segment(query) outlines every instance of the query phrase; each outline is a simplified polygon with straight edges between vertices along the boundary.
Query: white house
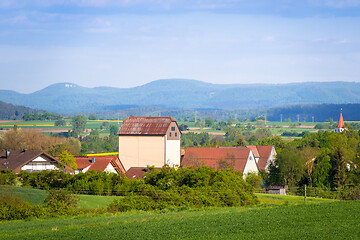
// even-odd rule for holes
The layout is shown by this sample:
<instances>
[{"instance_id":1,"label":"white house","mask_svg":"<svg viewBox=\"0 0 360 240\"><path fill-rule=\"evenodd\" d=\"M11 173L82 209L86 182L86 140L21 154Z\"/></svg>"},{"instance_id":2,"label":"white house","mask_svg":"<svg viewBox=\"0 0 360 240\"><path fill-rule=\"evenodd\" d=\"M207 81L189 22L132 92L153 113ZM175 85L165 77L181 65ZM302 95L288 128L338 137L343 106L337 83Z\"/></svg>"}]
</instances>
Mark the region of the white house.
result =
<instances>
[{"instance_id":1,"label":"white house","mask_svg":"<svg viewBox=\"0 0 360 240\"><path fill-rule=\"evenodd\" d=\"M119 137L119 158L126 171L132 167L143 167L150 166L161 167L166 164L173 167L180 166L180 143L181 131L180 131L176 121L170 117L129 117L123 121L122 125L118 133Z\"/></svg>"},{"instance_id":2,"label":"white house","mask_svg":"<svg viewBox=\"0 0 360 240\"><path fill-rule=\"evenodd\" d=\"M36 172L46 170L59 170L73 173L74 170L47 153L42 151L37 151L29 150L24 150L19 151L19 150L10 150L0 153L0 169L3 170L11 169L14 173L18 173L23 170L30 172Z\"/></svg>"}]
</instances>

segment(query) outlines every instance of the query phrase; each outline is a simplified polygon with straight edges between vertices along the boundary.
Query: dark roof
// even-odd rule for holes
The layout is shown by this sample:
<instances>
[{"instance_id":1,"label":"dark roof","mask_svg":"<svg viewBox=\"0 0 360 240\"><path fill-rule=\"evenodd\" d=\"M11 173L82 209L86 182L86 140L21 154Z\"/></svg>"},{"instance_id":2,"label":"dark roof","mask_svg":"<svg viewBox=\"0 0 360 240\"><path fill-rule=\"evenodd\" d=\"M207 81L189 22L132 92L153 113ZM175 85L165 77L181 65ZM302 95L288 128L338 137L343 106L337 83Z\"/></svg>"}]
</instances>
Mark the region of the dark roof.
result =
<instances>
[{"instance_id":1,"label":"dark roof","mask_svg":"<svg viewBox=\"0 0 360 240\"><path fill-rule=\"evenodd\" d=\"M166 133L172 121L173 122L177 122L171 117L130 117L124 120L118 133L120 135L166 135Z\"/></svg>"},{"instance_id":2,"label":"dark roof","mask_svg":"<svg viewBox=\"0 0 360 240\"><path fill-rule=\"evenodd\" d=\"M125 173L125 170L123 166L118 157L119 156L90 156L88 157L75 157L77 166L79 170L84 169L90 166L89 170L87 171L93 170L100 171L104 171L110 163L120 175L120 173ZM91 162L94 157L96 162L92 163Z\"/></svg>"},{"instance_id":3,"label":"dark roof","mask_svg":"<svg viewBox=\"0 0 360 240\"><path fill-rule=\"evenodd\" d=\"M128 179L133 179L135 178L142 179L143 177L146 173L146 168L142 167L131 167L125 174ZM155 170L161 170L161 168L155 168Z\"/></svg>"},{"instance_id":4,"label":"dark roof","mask_svg":"<svg viewBox=\"0 0 360 240\"><path fill-rule=\"evenodd\" d=\"M219 168L219 161L222 160L226 161L230 161L234 160L234 169L238 170L242 172L244 171L246 164L248 158L251 150L250 148L240 147L217 147L219 148L210 147L200 148L190 147L186 149L184 158L182 162L182 167L194 167L205 166Z\"/></svg>"},{"instance_id":5,"label":"dark roof","mask_svg":"<svg viewBox=\"0 0 360 240\"><path fill-rule=\"evenodd\" d=\"M22 167L31 161L42 155L43 155L49 159L50 159L50 162L55 162L53 163L61 164L65 166L65 171L70 172L74 172L74 170L58 160L52 156L43 151L25 150L12 150L11 149L10 154L7 158L6 155L6 151L0 153L0 169L3 170L12 169L14 173L18 173L21 171L21 167Z\"/></svg>"}]
</instances>

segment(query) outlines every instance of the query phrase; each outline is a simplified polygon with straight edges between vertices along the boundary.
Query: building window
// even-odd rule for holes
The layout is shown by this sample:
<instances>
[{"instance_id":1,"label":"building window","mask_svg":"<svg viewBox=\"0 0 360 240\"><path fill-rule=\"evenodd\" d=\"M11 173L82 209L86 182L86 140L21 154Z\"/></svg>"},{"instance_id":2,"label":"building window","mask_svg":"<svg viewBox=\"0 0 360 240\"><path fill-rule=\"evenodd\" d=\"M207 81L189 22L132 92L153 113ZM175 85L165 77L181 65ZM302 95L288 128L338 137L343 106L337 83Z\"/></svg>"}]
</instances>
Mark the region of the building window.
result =
<instances>
[{"instance_id":1,"label":"building window","mask_svg":"<svg viewBox=\"0 0 360 240\"><path fill-rule=\"evenodd\" d=\"M171 135L171 131L169 134L170 138L172 134Z\"/></svg>"},{"instance_id":2,"label":"building window","mask_svg":"<svg viewBox=\"0 0 360 240\"><path fill-rule=\"evenodd\" d=\"M177 137L177 132L175 132L175 137Z\"/></svg>"},{"instance_id":3,"label":"building window","mask_svg":"<svg viewBox=\"0 0 360 240\"><path fill-rule=\"evenodd\" d=\"M171 127L171 131L175 131L175 127Z\"/></svg>"}]
</instances>

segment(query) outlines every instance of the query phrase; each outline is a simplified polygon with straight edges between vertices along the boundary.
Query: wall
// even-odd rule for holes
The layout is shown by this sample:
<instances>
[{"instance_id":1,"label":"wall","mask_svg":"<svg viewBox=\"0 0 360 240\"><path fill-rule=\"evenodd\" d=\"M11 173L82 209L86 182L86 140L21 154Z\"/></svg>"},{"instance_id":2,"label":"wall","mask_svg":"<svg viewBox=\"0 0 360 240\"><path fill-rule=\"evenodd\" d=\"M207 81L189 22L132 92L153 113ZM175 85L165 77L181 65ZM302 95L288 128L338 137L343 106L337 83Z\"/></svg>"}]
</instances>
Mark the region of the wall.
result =
<instances>
[{"instance_id":1,"label":"wall","mask_svg":"<svg viewBox=\"0 0 360 240\"><path fill-rule=\"evenodd\" d=\"M244 179L246 175L246 174L250 172L258 173L259 172L258 167L256 162L255 157L252 150L251 150L246 164L243 172Z\"/></svg>"},{"instance_id":2,"label":"wall","mask_svg":"<svg viewBox=\"0 0 360 240\"><path fill-rule=\"evenodd\" d=\"M180 140L166 140L166 162L169 166L174 167L179 167L180 165Z\"/></svg>"},{"instance_id":3,"label":"wall","mask_svg":"<svg viewBox=\"0 0 360 240\"><path fill-rule=\"evenodd\" d=\"M120 160L123 164L126 171L132 167L145 167L149 165L151 166L153 165L156 167L162 167L165 163L165 136L119 136L119 156Z\"/></svg>"},{"instance_id":4,"label":"wall","mask_svg":"<svg viewBox=\"0 0 360 240\"><path fill-rule=\"evenodd\" d=\"M40 156L38 157L22 167L21 170L30 171L34 171L51 170L58 170L57 164L55 163L51 163L49 159L44 156Z\"/></svg>"}]
</instances>

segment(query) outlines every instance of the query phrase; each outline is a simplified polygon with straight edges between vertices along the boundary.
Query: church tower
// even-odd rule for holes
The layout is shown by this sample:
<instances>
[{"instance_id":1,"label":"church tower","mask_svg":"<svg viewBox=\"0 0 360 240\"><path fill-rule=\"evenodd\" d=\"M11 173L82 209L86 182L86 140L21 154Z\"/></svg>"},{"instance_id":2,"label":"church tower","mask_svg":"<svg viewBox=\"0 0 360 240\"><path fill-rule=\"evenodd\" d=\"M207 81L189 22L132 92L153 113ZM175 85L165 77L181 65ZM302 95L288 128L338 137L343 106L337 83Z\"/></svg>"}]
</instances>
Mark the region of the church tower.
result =
<instances>
[{"instance_id":1,"label":"church tower","mask_svg":"<svg viewBox=\"0 0 360 240\"><path fill-rule=\"evenodd\" d=\"M342 113L342 108L341 111L340 116L337 127L335 129L335 133L342 133L340 132L344 131L344 123Z\"/></svg>"}]
</instances>

